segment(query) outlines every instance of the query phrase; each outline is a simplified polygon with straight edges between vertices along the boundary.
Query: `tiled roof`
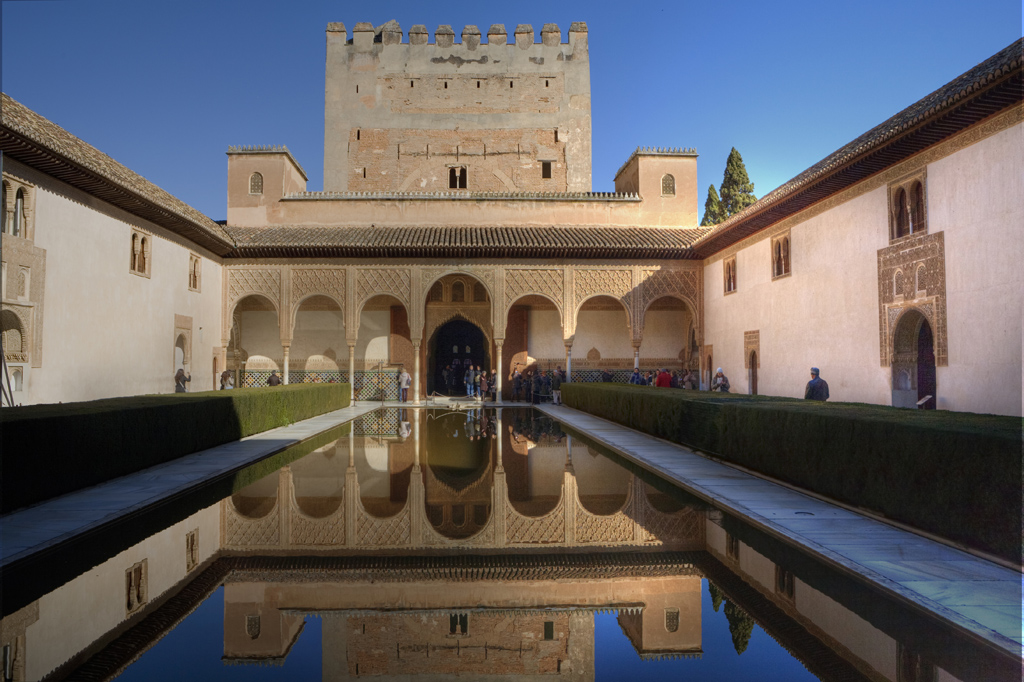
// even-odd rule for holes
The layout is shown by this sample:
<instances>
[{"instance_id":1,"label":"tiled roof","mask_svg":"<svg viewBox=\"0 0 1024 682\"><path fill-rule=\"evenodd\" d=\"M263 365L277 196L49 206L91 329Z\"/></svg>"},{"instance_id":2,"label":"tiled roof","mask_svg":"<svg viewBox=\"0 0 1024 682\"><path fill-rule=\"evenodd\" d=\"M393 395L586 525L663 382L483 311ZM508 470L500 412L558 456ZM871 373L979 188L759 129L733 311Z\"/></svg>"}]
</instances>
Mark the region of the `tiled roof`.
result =
<instances>
[{"instance_id":1,"label":"tiled roof","mask_svg":"<svg viewBox=\"0 0 1024 682\"><path fill-rule=\"evenodd\" d=\"M690 246L705 230L699 229L594 227L582 226L560 227L382 227L370 225L365 227L296 226L252 227L225 227L226 231L235 241L236 247L229 255L233 257L382 257L483 258L641 258L660 259L693 257Z\"/></svg>"},{"instance_id":2,"label":"tiled roof","mask_svg":"<svg viewBox=\"0 0 1024 682\"><path fill-rule=\"evenodd\" d=\"M475 201L479 200L502 201L534 201L605 202L611 201L639 203L641 199L637 193L595 192L541 192L531 191L483 192L466 190L410 191L399 191L382 190L378 191L307 191L287 193L284 197L285 201L386 200L402 199L407 200Z\"/></svg>"},{"instance_id":3,"label":"tiled roof","mask_svg":"<svg viewBox=\"0 0 1024 682\"><path fill-rule=\"evenodd\" d=\"M771 192L743 211L714 227L693 246L702 257L706 257L748 236L919 152L1020 101L1022 90L1022 54L1024 39L1020 39L995 55L852 141Z\"/></svg>"},{"instance_id":4,"label":"tiled roof","mask_svg":"<svg viewBox=\"0 0 1024 682\"><path fill-rule=\"evenodd\" d=\"M1 94L0 147L6 155L176 233L221 255L230 250L232 243L223 228L205 215L55 124L19 103L6 94Z\"/></svg>"}]
</instances>

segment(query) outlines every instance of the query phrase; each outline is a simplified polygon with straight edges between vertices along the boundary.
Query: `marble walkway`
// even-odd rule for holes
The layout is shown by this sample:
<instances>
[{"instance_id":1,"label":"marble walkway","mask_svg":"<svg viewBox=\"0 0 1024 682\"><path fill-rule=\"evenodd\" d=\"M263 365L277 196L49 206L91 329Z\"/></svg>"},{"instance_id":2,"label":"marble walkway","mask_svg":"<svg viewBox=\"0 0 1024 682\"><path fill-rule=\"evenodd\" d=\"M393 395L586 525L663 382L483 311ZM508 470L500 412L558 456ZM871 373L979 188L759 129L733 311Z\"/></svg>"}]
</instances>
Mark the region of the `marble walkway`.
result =
<instances>
[{"instance_id":1,"label":"marble walkway","mask_svg":"<svg viewBox=\"0 0 1024 682\"><path fill-rule=\"evenodd\" d=\"M544 405L539 410L598 442L645 469L676 484L722 510L734 514L760 530L870 584L891 595L950 622L983 641L1019 657L1022 652L1022 574L948 546L858 514L693 453L687 449L570 408Z\"/></svg>"},{"instance_id":2,"label":"marble walkway","mask_svg":"<svg viewBox=\"0 0 1024 682\"><path fill-rule=\"evenodd\" d=\"M282 450L380 408L380 402L360 402L351 406L205 450L91 487L55 498L0 517L0 568L61 543L75 536L221 477L229 475Z\"/></svg>"}]
</instances>

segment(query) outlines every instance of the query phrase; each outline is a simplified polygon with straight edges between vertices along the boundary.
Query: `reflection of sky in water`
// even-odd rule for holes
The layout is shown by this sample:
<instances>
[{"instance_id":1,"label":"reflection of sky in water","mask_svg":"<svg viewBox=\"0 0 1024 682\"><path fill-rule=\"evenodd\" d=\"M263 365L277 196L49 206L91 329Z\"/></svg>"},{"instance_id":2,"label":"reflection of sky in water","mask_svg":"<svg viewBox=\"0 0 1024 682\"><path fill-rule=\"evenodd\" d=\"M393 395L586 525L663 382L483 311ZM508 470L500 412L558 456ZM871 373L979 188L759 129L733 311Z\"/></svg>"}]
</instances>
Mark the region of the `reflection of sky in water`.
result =
<instances>
[{"instance_id":1,"label":"reflection of sky in water","mask_svg":"<svg viewBox=\"0 0 1024 682\"><path fill-rule=\"evenodd\" d=\"M615 614L595 614L595 668L597 681L629 680L699 680L703 682L753 680L760 682L809 682L817 679L766 634L759 626L755 626L747 648L742 655L736 655L722 606L716 614L712 608L706 580L702 580L702 659L641 661L619 625ZM303 630L283 665L274 667L225 665L221 660L223 648L224 587L220 587L178 626L126 670L119 680L146 682L193 680L285 680L299 682L323 680L321 619L307 615Z\"/></svg>"}]
</instances>

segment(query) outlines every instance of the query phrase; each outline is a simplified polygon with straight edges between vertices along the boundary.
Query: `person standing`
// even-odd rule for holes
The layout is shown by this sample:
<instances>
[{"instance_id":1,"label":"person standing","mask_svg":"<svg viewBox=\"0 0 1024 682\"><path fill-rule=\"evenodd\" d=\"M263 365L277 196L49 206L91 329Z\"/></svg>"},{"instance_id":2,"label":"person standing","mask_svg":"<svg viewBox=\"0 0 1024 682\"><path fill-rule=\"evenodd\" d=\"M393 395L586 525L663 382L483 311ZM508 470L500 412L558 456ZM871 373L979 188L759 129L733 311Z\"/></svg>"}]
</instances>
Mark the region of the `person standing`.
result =
<instances>
[{"instance_id":1,"label":"person standing","mask_svg":"<svg viewBox=\"0 0 1024 682\"><path fill-rule=\"evenodd\" d=\"M445 387L446 392L450 394L451 392L451 387L452 371L450 365L446 365L442 372L442 382Z\"/></svg>"},{"instance_id":2,"label":"person standing","mask_svg":"<svg viewBox=\"0 0 1024 682\"><path fill-rule=\"evenodd\" d=\"M663 368L659 372L655 380L655 387L672 388L672 379L667 370Z\"/></svg>"},{"instance_id":3,"label":"person standing","mask_svg":"<svg viewBox=\"0 0 1024 682\"><path fill-rule=\"evenodd\" d=\"M721 367L718 367L712 382L711 390L726 393L730 393L730 384Z\"/></svg>"},{"instance_id":4,"label":"person standing","mask_svg":"<svg viewBox=\"0 0 1024 682\"><path fill-rule=\"evenodd\" d=\"M535 370L533 375L532 388L533 392L532 399L532 404L540 404L543 391L543 380L540 372Z\"/></svg>"},{"instance_id":5,"label":"person standing","mask_svg":"<svg viewBox=\"0 0 1024 682\"><path fill-rule=\"evenodd\" d=\"M632 385L643 385L644 381L639 369L638 368L634 368L633 372L630 376L628 383Z\"/></svg>"},{"instance_id":6,"label":"person standing","mask_svg":"<svg viewBox=\"0 0 1024 682\"><path fill-rule=\"evenodd\" d=\"M523 387L522 374L517 363L512 376L512 401L520 401Z\"/></svg>"},{"instance_id":7,"label":"person standing","mask_svg":"<svg viewBox=\"0 0 1024 682\"><path fill-rule=\"evenodd\" d=\"M190 374L186 374L183 368L179 368L175 375L175 393L183 393L187 392L186 384L190 382L191 380Z\"/></svg>"},{"instance_id":8,"label":"person standing","mask_svg":"<svg viewBox=\"0 0 1024 682\"><path fill-rule=\"evenodd\" d=\"M553 400L553 405L561 405L561 385L563 381L563 377L560 367L553 374L551 378L551 385Z\"/></svg>"},{"instance_id":9,"label":"person standing","mask_svg":"<svg viewBox=\"0 0 1024 682\"><path fill-rule=\"evenodd\" d=\"M229 390L234 388L233 379L231 372L226 370L221 373L221 390Z\"/></svg>"},{"instance_id":10,"label":"person standing","mask_svg":"<svg viewBox=\"0 0 1024 682\"><path fill-rule=\"evenodd\" d=\"M467 369L464 374L464 381L466 392L466 397L472 397L473 393L473 378L474 370L472 365L469 365Z\"/></svg>"},{"instance_id":11,"label":"person standing","mask_svg":"<svg viewBox=\"0 0 1024 682\"><path fill-rule=\"evenodd\" d=\"M408 391L411 385L411 377L403 366L399 375L400 398L401 402L406 402L408 398Z\"/></svg>"},{"instance_id":12,"label":"person standing","mask_svg":"<svg viewBox=\"0 0 1024 682\"><path fill-rule=\"evenodd\" d=\"M825 402L829 399L829 390L827 382L819 377L819 368L812 367L810 371L811 376L811 380L807 383L805 391L805 399Z\"/></svg>"}]
</instances>

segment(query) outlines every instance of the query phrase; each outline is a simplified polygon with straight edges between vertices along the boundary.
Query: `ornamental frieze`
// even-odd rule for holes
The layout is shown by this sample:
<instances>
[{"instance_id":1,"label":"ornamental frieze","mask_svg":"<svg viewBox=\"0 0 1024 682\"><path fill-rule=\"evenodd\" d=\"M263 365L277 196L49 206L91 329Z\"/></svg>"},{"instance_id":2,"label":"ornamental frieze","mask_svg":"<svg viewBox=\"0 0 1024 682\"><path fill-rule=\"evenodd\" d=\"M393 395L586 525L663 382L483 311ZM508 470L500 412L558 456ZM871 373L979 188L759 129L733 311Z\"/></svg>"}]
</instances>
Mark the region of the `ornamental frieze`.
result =
<instances>
[{"instance_id":1,"label":"ornamental frieze","mask_svg":"<svg viewBox=\"0 0 1024 682\"><path fill-rule=\"evenodd\" d=\"M948 345L946 311L946 281L944 251L944 232L939 232L906 237L877 252L878 284L880 365L886 368L894 362L895 331L902 316L910 310L917 310L927 320L933 333L935 360L937 366L948 366Z\"/></svg>"}]
</instances>

